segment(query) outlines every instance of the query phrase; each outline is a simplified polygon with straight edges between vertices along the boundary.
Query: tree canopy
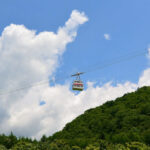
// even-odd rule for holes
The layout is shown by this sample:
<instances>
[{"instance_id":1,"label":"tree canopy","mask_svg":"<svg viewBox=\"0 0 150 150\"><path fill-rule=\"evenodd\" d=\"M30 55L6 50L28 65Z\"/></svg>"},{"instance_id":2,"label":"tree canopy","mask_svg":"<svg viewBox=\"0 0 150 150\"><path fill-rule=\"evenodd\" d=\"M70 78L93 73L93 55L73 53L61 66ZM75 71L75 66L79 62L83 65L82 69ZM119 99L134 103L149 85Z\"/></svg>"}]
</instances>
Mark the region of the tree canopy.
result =
<instances>
[{"instance_id":1,"label":"tree canopy","mask_svg":"<svg viewBox=\"0 0 150 150\"><path fill-rule=\"evenodd\" d=\"M115 100L109 101L102 105L88 110L83 114L79 116L71 122L66 125L63 130L58 132L51 136L47 137L44 134L40 141L33 140L23 137L19 138L12 134L11 132L9 136L3 135L5 134L0 135L0 150L5 150L9 149L14 150L66 150L111 150L150 150L150 98L150 87L143 87L134 92L126 94L123 96Z\"/></svg>"}]
</instances>

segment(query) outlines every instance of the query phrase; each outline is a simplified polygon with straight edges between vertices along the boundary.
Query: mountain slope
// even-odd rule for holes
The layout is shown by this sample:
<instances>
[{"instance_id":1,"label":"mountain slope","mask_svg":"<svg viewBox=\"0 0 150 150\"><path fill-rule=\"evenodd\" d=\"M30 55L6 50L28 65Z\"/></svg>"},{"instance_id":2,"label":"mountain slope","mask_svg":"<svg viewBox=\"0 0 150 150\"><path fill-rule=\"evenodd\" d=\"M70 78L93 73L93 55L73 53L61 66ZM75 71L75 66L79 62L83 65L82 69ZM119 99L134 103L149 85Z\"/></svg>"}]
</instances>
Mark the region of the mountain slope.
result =
<instances>
[{"instance_id":1,"label":"mountain slope","mask_svg":"<svg viewBox=\"0 0 150 150\"><path fill-rule=\"evenodd\" d=\"M117 100L107 102L101 106L91 109L87 110L86 112L75 119L70 123L67 124L62 131L55 133L53 136L47 137L44 134L40 141L30 139L23 137L19 137L14 136L12 132L7 136L3 134L0 135L0 150L5 150L9 149L16 150L150 150L150 91L150 87L143 87L132 93L126 94L122 97L115 99Z\"/></svg>"},{"instance_id":2,"label":"mountain slope","mask_svg":"<svg viewBox=\"0 0 150 150\"><path fill-rule=\"evenodd\" d=\"M127 142L137 141L142 142L148 144L150 144L150 87L144 87L139 89L135 92L127 94L120 98L118 98L114 101L111 101L107 102L101 106L88 110L82 115L78 117L70 123L68 123L62 131L56 133L51 137L49 137L49 140L52 141L59 139L65 140L70 145L77 145L81 147L85 147L91 143L101 140L103 140L107 141L111 143L121 143L123 144Z\"/></svg>"}]
</instances>

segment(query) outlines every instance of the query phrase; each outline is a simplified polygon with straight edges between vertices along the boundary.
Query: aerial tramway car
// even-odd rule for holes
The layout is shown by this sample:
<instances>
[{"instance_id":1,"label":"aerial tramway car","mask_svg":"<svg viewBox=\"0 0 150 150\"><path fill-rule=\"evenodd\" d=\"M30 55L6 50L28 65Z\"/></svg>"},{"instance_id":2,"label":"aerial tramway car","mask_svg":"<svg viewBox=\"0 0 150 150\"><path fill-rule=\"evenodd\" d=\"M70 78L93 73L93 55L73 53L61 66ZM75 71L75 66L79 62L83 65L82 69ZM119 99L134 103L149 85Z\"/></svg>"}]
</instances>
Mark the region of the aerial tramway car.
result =
<instances>
[{"instance_id":1,"label":"aerial tramway car","mask_svg":"<svg viewBox=\"0 0 150 150\"><path fill-rule=\"evenodd\" d=\"M73 82L72 86L72 90L81 91L83 91L84 87L84 85L80 78L80 75L84 73L82 72L78 72L80 73L73 74L72 77L75 76L76 76L76 78Z\"/></svg>"}]
</instances>

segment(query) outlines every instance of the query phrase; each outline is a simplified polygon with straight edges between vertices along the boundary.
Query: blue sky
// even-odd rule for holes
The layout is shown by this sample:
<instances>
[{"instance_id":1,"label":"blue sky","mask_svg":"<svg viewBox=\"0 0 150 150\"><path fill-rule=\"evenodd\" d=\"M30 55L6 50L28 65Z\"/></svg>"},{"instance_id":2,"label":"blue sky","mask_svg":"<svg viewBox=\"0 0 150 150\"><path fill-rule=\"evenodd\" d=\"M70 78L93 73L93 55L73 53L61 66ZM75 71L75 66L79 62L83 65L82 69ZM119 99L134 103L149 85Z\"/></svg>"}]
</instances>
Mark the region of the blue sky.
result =
<instances>
[{"instance_id":1,"label":"blue sky","mask_svg":"<svg viewBox=\"0 0 150 150\"><path fill-rule=\"evenodd\" d=\"M33 83L46 80L50 77L62 78L78 71L87 71L94 68L111 62L117 58L129 54L134 54L149 48L150 42L150 0L125 0L127 1L115 0L111 1L105 0L57 0L53 1L49 0L4 0L0 2L0 81L0 95L2 100L0 102L0 126L1 132L9 134L12 130L18 136L26 136L34 138L40 138L44 133L48 136L62 129L66 124L86 110L103 104L107 101L112 100L126 93L134 91L139 87L146 85L150 85L150 70L149 63L150 53L141 56L131 60L122 62L102 69L84 74L82 78L86 86L84 91L76 93L71 90L71 84L74 79L61 80L51 86L48 84L33 87L21 91L13 92L9 95L1 95L1 93L5 92L24 87ZM107 40L103 35L109 35L111 39Z\"/></svg>"},{"instance_id":2,"label":"blue sky","mask_svg":"<svg viewBox=\"0 0 150 150\"><path fill-rule=\"evenodd\" d=\"M111 1L105 0L95 0L91 1L81 0L83 1L78 0L74 1L64 0L63 1L57 0L53 1L47 0L42 1L40 0L16 0L10 1L10 0L0 1L0 19L1 17L0 31L2 32L5 27L12 23L17 24L24 24L27 28L36 30L37 32L48 31L56 31L59 26L62 26L69 16L72 10L76 9L80 11L84 11L90 20L80 28L78 32L78 35L75 41L67 46L67 50L63 56L60 63L60 67L57 69L56 76L62 76L62 72L69 74L75 71L82 70L87 70L88 66L93 66L96 64L101 64L101 62L106 62L115 58L129 53L133 51L143 50L148 47L150 40L149 36L150 34L149 28L150 26L149 14L150 15L150 0L132 0L121 1L117 0ZM84 79L85 81L89 80L101 82L106 82L110 80L118 82L123 82L127 80L134 82L136 82L142 71L147 67L148 63L145 56L141 56L133 60L114 65L105 69L94 72L84 75ZM110 34L112 40L104 40L104 34L106 33Z\"/></svg>"}]
</instances>

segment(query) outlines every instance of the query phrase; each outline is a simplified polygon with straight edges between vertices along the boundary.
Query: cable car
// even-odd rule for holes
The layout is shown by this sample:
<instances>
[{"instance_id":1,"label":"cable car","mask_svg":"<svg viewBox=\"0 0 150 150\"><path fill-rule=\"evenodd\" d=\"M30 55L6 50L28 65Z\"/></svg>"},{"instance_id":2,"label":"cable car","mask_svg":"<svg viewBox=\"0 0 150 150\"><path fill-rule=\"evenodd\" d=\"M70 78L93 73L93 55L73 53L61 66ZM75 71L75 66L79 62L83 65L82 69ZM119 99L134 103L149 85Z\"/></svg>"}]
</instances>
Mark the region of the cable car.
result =
<instances>
[{"instance_id":1,"label":"cable car","mask_svg":"<svg viewBox=\"0 0 150 150\"><path fill-rule=\"evenodd\" d=\"M83 91L84 88L84 84L83 83L80 79L80 75L84 73L82 72L78 73L77 73L73 75L71 75L73 76L71 77L76 76L76 80L74 80L72 86L72 90Z\"/></svg>"}]
</instances>

